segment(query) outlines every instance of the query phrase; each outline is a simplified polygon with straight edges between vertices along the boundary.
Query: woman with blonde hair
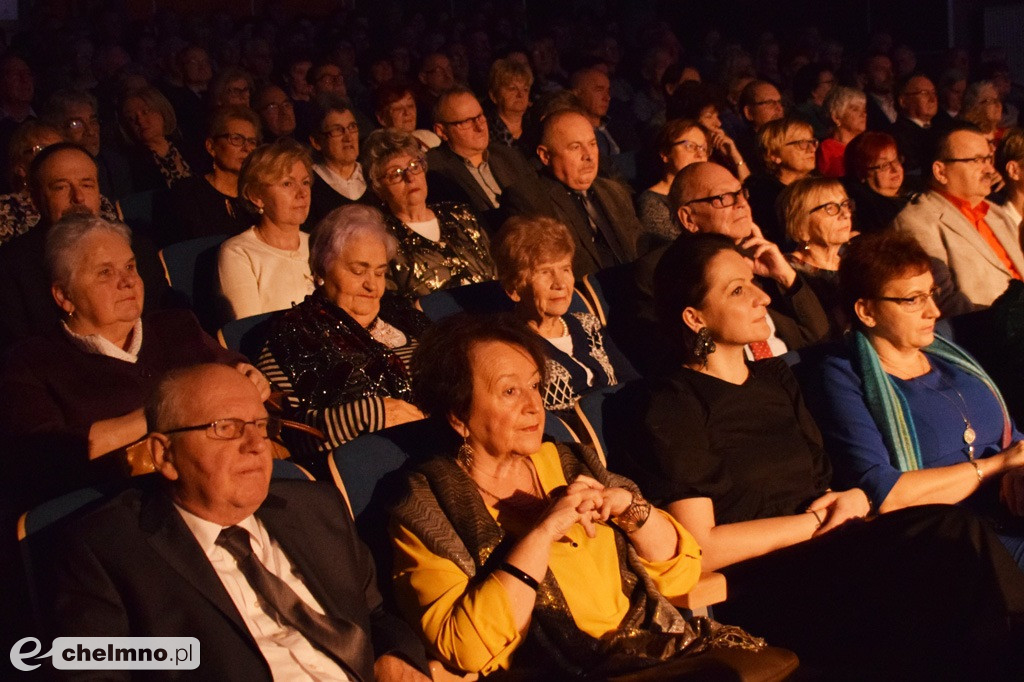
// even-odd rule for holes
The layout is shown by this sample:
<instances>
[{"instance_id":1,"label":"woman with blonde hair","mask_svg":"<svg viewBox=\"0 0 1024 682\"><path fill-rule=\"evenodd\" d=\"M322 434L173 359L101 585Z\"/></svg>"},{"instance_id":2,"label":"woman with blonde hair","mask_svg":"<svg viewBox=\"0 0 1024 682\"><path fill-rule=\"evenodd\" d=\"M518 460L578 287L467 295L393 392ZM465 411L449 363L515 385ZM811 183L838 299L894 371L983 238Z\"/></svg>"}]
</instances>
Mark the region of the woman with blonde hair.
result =
<instances>
[{"instance_id":1,"label":"woman with blonde hair","mask_svg":"<svg viewBox=\"0 0 1024 682\"><path fill-rule=\"evenodd\" d=\"M228 319L236 319L290 307L314 291L309 266L309 235L298 229L306 219L310 207L311 160L305 148L292 140L286 139L257 148L246 159L239 175L239 195L260 216L255 226L222 243L218 258L218 271L223 298L230 308Z\"/></svg>"},{"instance_id":2,"label":"woman with blonde hair","mask_svg":"<svg viewBox=\"0 0 1024 682\"><path fill-rule=\"evenodd\" d=\"M160 91L150 85L125 91L118 102L118 115L122 133L129 144L129 162L131 166L134 192L169 187L176 181L193 175L190 166L172 140L177 136L177 119L172 105Z\"/></svg>"},{"instance_id":3,"label":"woman with blonde hair","mask_svg":"<svg viewBox=\"0 0 1024 682\"><path fill-rule=\"evenodd\" d=\"M497 59L491 66L488 81L488 94L495 107L494 112L488 120L492 140L501 142L513 147L523 134L523 118L530 105L530 90L534 80L532 71L527 64L513 58Z\"/></svg>"}]
</instances>

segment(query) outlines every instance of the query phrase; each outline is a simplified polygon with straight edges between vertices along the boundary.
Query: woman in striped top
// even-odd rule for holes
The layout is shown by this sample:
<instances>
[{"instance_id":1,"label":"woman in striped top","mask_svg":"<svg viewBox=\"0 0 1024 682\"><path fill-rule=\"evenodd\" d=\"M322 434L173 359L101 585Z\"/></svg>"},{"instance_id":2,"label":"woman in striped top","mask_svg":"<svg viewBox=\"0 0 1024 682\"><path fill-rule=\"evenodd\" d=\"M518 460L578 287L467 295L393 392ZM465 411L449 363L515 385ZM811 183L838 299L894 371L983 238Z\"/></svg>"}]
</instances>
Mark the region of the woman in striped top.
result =
<instances>
[{"instance_id":1,"label":"woman in striped top","mask_svg":"<svg viewBox=\"0 0 1024 682\"><path fill-rule=\"evenodd\" d=\"M407 362L428 322L425 316L399 297L384 292L389 263L398 245L387 231L380 211L363 205L347 205L330 212L316 228L310 243L310 268L317 286L313 294L277 318L257 364L276 388L289 394L289 404L302 420L320 429L327 437L312 448L309 443L289 443L294 456L315 467L324 458L316 456L364 433L420 419L424 415L410 403L411 385Z\"/></svg>"}]
</instances>

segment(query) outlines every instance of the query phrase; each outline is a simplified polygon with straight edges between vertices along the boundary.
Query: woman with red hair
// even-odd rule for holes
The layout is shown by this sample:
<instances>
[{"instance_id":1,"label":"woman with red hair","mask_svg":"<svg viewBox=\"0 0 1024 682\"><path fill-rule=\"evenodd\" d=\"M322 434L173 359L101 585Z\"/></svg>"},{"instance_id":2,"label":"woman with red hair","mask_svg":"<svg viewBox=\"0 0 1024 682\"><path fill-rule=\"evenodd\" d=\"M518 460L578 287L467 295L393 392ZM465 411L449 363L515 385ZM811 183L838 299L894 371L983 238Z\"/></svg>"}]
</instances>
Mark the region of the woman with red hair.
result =
<instances>
[{"instance_id":1,"label":"woman with red hair","mask_svg":"<svg viewBox=\"0 0 1024 682\"><path fill-rule=\"evenodd\" d=\"M848 195L856 201L857 211L854 217L854 228L861 233L879 232L887 229L892 220L906 204L910 195L904 188L905 174L896 141L890 134L868 130L854 138L847 144L845 151L845 163L846 175L844 181Z\"/></svg>"}]
</instances>

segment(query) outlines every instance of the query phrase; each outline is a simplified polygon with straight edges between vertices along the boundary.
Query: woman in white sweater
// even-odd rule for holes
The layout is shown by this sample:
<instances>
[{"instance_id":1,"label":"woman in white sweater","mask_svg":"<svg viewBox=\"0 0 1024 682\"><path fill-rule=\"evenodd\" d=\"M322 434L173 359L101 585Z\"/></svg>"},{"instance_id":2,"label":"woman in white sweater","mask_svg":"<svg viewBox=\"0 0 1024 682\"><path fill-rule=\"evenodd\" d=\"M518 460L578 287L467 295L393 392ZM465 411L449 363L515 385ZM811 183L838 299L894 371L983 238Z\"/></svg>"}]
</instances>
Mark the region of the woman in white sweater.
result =
<instances>
[{"instance_id":1,"label":"woman in white sweater","mask_svg":"<svg viewBox=\"0 0 1024 682\"><path fill-rule=\"evenodd\" d=\"M229 310L230 320L287 308L304 299L314 288L309 266L308 235L298 228L306 219L310 207L311 161L307 151L296 142L286 139L257 148L246 160L240 172L239 193L259 215L258 223L248 230L224 242L219 252L218 269L221 291Z\"/></svg>"}]
</instances>

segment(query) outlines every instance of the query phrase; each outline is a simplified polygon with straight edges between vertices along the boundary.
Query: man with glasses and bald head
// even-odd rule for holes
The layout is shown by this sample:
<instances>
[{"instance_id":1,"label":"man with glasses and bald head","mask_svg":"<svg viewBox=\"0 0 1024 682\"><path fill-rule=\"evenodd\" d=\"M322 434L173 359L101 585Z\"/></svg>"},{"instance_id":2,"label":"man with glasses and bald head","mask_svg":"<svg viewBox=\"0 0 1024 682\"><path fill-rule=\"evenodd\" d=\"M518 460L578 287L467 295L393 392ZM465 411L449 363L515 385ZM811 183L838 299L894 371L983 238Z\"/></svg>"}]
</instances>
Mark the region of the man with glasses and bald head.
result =
<instances>
[{"instance_id":1,"label":"man with glasses and bald head","mask_svg":"<svg viewBox=\"0 0 1024 682\"><path fill-rule=\"evenodd\" d=\"M274 679L369 680L427 680L422 644L405 623L384 611L369 552L356 535L348 510L335 486L304 480L271 480L273 462L270 439L281 425L268 414L252 381L230 367L206 364L167 373L147 404L148 447L157 471L156 480L137 484L79 521L58 562L54 604L56 634L63 636L129 637L196 637L200 642L198 675L204 679L270 680Z\"/></svg>"},{"instance_id":2,"label":"man with glasses and bald head","mask_svg":"<svg viewBox=\"0 0 1024 682\"><path fill-rule=\"evenodd\" d=\"M946 133L938 139L935 158L931 165L931 190L913 199L894 219L895 228L913 235L932 258L934 279L941 290L936 301L945 316L952 316L988 307L1005 291L1012 280L1021 280L1024 272L1024 257L1020 242L1020 229L1003 208L986 199L997 179L992 148L983 134L973 126L964 126Z\"/></svg>"},{"instance_id":3,"label":"man with glasses and bald head","mask_svg":"<svg viewBox=\"0 0 1024 682\"><path fill-rule=\"evenodd\" d=\"M429 150L426 155L428 166L428 183L433 200L446 200L468 203L481 218L486 229L493 235L507 216L502 208L502 197L506 189L515 183L530 183L537 175L518 151L506 145L491 141L487 119L477 98L469 88L457 87L441 94L434 108L434 130L442 141L441 145Z\"/></svg>"}]
</instances>

